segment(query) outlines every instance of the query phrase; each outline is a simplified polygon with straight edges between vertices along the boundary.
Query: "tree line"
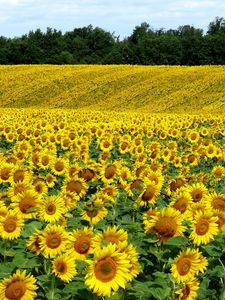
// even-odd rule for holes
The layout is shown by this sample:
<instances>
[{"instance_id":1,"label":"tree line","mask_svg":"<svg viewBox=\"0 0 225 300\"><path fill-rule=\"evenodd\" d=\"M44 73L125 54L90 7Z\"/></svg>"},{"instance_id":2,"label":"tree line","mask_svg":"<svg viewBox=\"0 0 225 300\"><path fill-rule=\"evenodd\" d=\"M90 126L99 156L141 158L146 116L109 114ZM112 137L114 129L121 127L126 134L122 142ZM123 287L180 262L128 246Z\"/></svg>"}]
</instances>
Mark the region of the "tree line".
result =
<instances>
[{"instance_id":1,"label":"tree line","mask_svg":"<svg viewBox=\"0 0 225 300\"><path fill-rule=\"evenodd\" d=\"M154 30L149 24L145 22L140 25L135 27L131 35L121 40L115 34L91 25L80 28L76 28L72 31L64 33L55 29L49 28L44 33L39 29L32 31L20 37L8 38L0 35L0 64L130 64L153 65L225 65L225 18L216 17L209 25L205 35L202 30L189 25L180 26L176 30L172 29L167 30L163 29Z\"/></svg>"}]
</instances>

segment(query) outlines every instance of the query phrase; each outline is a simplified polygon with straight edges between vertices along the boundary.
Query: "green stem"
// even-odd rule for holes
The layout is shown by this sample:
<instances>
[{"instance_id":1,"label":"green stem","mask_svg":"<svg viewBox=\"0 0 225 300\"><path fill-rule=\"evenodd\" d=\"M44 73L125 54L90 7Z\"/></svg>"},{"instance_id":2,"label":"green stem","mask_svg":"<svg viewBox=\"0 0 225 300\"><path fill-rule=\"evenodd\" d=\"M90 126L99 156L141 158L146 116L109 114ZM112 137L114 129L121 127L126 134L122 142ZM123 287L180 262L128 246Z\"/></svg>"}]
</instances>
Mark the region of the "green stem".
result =
<instances>
[{"instance_id":1,"label":"green stem","mask_svg":"<svg viewBox=\"0 0 225 300\"><path fill-rule=\"evenodd\" d=\"M219 297L220 300L225 300L225 284L224 283L225 279L224 281L225 277L224 275L223 282L223 287L222 291L220 295L220 299ZM225 267L223 263L220 258L218 259L224 270L225 273Z\"/></svg>"},{"instance_id":2,"label":"green stem","mask_svg":"<svg viewBox=\"0 0 225 300\"><path fill-rule=\"evenodd\" d=\"M125 300L126 296L126 289L124 289L123 292L121 300Z\"/></svg>"},{"instance_id":3,"label":"green stem","mask_svg":"<svg viewBox=\"0 0 225 300\"><path fill-rule=\"evenodd\" d=\"M53 300L55 299L54 295L55 297L55 277L56 276L52 275L51 286L50 295L50 299Z\"/></svg>"}]
</instances>

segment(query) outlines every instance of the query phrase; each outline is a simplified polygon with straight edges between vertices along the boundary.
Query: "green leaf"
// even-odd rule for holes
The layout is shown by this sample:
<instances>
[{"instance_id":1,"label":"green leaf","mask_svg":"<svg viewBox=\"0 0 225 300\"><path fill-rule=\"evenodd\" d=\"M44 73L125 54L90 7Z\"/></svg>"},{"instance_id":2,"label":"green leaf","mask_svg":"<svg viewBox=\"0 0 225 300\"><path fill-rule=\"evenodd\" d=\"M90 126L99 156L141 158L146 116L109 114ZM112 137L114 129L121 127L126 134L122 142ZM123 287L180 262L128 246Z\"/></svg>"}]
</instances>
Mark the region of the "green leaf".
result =
<instances>
[{"instance_id":1,"label":"green leaf","mask_svg":"<svg viewBox=\"0 0 225 300\"><path fill-rule=\"evenodd\" d=\"M166 243L165 244L165 245L178 246L176 247L186 246L188 243L188 238L184 237L171 237L173 238L168 239Z\"/></svg>"},{"instance_id":2,"label":"green leaf","mask_svg":"<svg viewBox=\"0 0 225 300\"><path fill-rule=\"evenodd\" d=\"M221 255L221 251L220 247L216 247L215 245L209 245L205 246L202 246L202 248L206 251L209 256L214 257L212 256L216 257L220 257Z\"/></svg>"},{"instance_id":3,"label":"green leaf","mask_svg":"<svg viewBox=\"0 0 225 300\"><path fill-rule=\"evenodd\" d=\"M210 276L219 277L225 277L225 271L223 267L219 265L218 265L212 269L208 269L207 272Z\"/></svg>"},{"instance_id":4,"label":"green leaf","mask_svg":"<svg viewBox=\"0 0 225 300\"><path fill-rule=\"evenodd\" d=\"M13 257L15 254L16 253L15 250L11 249L6 249L2 247L0 249L0 254L6 257Z\"/></svg>"},{"instance_id":5,"label":"green leaf","mask_svg":"<svg viewBox=\"0 0 225 300\"><path fill-rule=\"evenodd\" d=\"M51 277L51 275L41 275L37 276L37 279L42 282L45 282L50 281Z\"/></svg>"},{"instance_id":6,"label":"green leaf","mask_svg":"<svg viewBox=\"0 0 225 300\"><path fill-rule=\"evenodd\" d=\"M24 253L17 252L15 255L14 259L13 260L13 264L17 267L21 266L22 265L23 265L25 258L25 257Z\"/></svg>"},{"instance_id":7,"label":"green leaf","mask_svg":"<svg viewBox=\"0 0 225 300\"><path fill-rule=\"evenodd\" d=\"M15 266L10 262L6 262L8 263L1 263L0 267L1 269L0 275L0 279L5 279L3 278L7 277L12 274L12 273L15 268Z\"/></svg>"},{"instance_id":8,"label":"green leaf","mask_svg":"<svg viewBox=\"0 0 225 300\"><path fill-rule=\"evenodd\" d=\"M42 228L43 224L41 222L37 221L33 221L31 222L26 224L23 229L22 233L22 237L26 238L31 236L35 231Z\"/></svg>"}]
</instances>

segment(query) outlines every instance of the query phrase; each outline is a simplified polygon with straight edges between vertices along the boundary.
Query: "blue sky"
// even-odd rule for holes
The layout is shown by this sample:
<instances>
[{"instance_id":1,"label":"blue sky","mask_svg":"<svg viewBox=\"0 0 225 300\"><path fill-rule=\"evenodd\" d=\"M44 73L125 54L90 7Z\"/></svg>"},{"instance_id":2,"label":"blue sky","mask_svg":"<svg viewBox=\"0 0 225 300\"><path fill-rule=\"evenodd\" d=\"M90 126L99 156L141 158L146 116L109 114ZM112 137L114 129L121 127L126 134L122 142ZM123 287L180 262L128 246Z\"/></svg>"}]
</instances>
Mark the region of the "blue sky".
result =
<instances>
[{"instance_id":1,"label":"blue sky","mask_svg":"<svg viewBox=\"0 0 225 300\"><path fill-rule=\"evenodd\" d=\"M54 28L63 32L68 31L91 24L95 27L100 27L107 31L114 32L116 36L123 38L131 34L135 26L145 22L149 23L153 29L158 29L162 28L169 29L176 29L181 25L191 25L206 30L209 23L214 20L216 16L225 17L225 0L200 0L196 1L192 0L176 0L172 1L168 0L141 0L137 1L133 0L83 0L79 1L73 0L0 0L0 36L12 37L19 36L35 29L40 28L43 32L48 27Z\"/></svg>"}]
</instances>

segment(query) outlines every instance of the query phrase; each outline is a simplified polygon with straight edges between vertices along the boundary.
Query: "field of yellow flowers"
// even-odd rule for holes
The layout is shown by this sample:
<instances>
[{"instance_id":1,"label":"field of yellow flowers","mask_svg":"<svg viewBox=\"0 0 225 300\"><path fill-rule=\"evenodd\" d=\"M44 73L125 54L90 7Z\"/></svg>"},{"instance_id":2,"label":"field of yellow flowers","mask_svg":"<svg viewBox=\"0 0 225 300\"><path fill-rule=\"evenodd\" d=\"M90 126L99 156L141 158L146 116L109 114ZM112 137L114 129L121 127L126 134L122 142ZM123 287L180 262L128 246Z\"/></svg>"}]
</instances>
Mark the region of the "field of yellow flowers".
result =
<instances>
[{"instance_id":1,"label":"field of yellow flowers","mask_svg":"<svg viewBox=\"0 0 225 300\"><path fill-rule=\"evenodd\" d=\"M88 108L100 110L110 110L123 111L126 107L126 110L134 110L169 113L176 112L196 113L200 110L205 113L211 112L221 113L225 108L225 66L201 66L197 67L163 66L147 66L111 65L107 66L99 65L79 65L67 66L36 65L32 66L28 65L18 65L16 66L0 66L0 81L1 85L0 94L0 107L16 107L16 108L27 107L76 108Z\"/></svg>"},{"instance_id":2,"label":"field of yellow flowers","mask_svg":"<svg viewBox=\"0 0 225 300\"><path fill-rule=\"evenodd\" d=\"M89 300L93 299L122 300L225 300L225 116L222 111L224 95L222 84L225 80L225 67L190 67L82 66L1 66L0 153L0 300Z\"/></svg>"}]
</instances>

